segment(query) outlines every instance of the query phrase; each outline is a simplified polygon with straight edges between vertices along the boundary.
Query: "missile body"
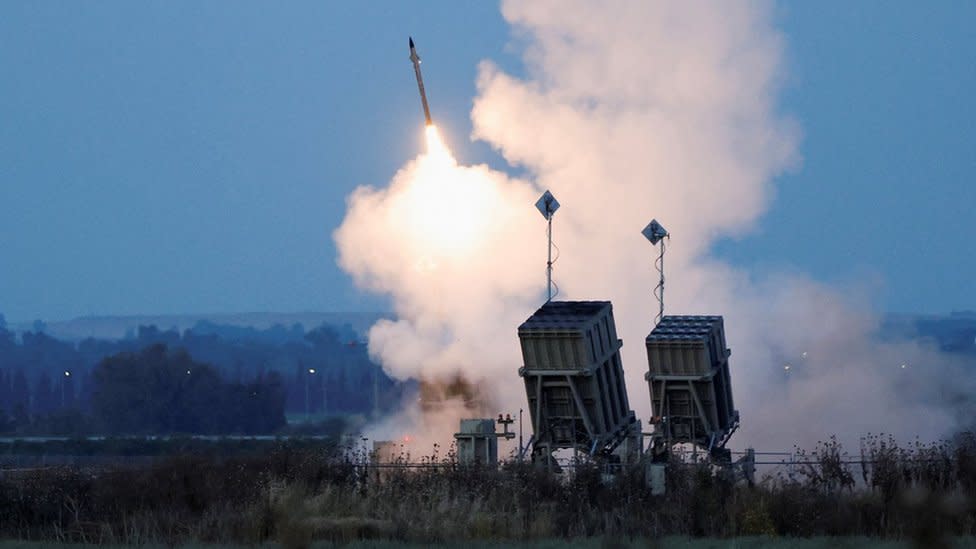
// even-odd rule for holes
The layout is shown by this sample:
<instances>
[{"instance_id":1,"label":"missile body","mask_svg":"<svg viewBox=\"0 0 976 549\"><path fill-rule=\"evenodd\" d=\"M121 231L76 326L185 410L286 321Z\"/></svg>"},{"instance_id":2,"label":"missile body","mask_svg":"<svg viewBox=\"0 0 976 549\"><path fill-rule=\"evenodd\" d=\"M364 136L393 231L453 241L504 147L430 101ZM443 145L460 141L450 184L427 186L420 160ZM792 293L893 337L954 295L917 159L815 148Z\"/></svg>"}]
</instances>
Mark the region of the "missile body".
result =
<instances>
[{"instance_id":1,"label":"missile body","mask_svg":"<svg viewBox=\"0 0 976 549\"><path fill-rule=\"evenodd\" d=\"M420 68L420 58L416 51L414 43L411 36L409 39L410 59L412 61L414 68L426 121L426 125L428 126L432 125L432 122L426 96Z\"/></svg>"}]
</instances>

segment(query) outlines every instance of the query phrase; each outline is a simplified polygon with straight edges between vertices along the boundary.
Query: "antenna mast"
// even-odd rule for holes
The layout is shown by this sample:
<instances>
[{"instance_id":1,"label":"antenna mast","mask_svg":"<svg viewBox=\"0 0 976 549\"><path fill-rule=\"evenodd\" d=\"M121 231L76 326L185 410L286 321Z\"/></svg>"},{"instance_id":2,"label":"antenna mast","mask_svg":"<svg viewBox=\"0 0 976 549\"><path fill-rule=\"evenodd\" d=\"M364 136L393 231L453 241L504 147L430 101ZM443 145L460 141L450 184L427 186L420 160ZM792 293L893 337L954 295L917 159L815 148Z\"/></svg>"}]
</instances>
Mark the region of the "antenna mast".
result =
<instances>
[{"instance_id":1,"label":"antenna mast","mask_svg":"<svg viewBox=\"0 0 976 549\"><path fill-rule=\"evenodd\" d=\"M659 281L654 292L659 303L659 312L656 318L655 325L660 322L663 317L664 309L664 287L665 283L664 266L665 239L659 240L660 252L655 264L659 274Z\"/></svg>"},{"instance_id":2,"label":"antenna mast","mask_svg":"<svg viewBox=\"0 0 976 549\"><path fill-rule=\"evenodd\" d=\"M655 327L662 320L664 312L664 287L665 283L664 266L665 239L669 240L670 236L668 232L656 219L653 219L642 231L642 233L652 245L660 245L660 251L655 263L655 267L659 274L659 281L653 292L659 304L659 311L655 319Z\"/></svg>"},{"instance_id":3,"label":"antenna mast","mask_svg":"<svg viewBox=\"0 0 976 549\"><path fill-rule=\"evenodd\" d=\"M554 296L553 290L552 273L553 258L552 255L553 246L552 231L552 219L553 215L560 205L550 191L546 190L536 203L535 206L547 220L547 241L548 245L546 274L547 282L547 304Z\"/></svg>"},{"instance_id":4,"label":"antenna mast","mask_svg":"<svg viewBox=\"0 0 976 549\"><path fill-rule=\"evenodd\" d=\"M547 302L551 301L553 296L552 287L552 217L551 213L547 217L547 239L548 243L547 254Z\"/></svg>"}]
</instances>

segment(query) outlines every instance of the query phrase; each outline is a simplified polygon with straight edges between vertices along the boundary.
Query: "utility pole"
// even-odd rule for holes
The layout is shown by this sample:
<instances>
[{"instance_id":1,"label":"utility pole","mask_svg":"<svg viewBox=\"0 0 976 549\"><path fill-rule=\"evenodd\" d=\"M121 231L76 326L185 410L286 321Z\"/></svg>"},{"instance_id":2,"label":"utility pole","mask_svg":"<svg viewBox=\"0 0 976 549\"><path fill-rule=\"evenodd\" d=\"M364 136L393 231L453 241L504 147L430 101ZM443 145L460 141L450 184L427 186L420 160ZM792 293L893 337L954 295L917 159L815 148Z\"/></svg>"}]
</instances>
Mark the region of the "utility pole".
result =
<instances>
[{"instance_id":1,"label":"utility pole","mask_svg":"<svg viewBox=\"0 0 976 549\"><path fill-rule=\"evenodd\" d=\"M524 450L523 441L523 425L522 420L523 410L524 409L520 408L519 413L519 459L521 462Z\"/></svg>"},{"instance_id":2,"label":"utility pole","mask_svg":"<svg viewBox=\"0 0 976 549\"><path fill-rule=\"evenodd\" d=\"M373 404L372 409L373 417L375 418L379 417L379 397L378 378L379 368L374 366L373 371L372 382L373 388L372 386L373 392L372 396Z\"/></svg>"}]
</instances>

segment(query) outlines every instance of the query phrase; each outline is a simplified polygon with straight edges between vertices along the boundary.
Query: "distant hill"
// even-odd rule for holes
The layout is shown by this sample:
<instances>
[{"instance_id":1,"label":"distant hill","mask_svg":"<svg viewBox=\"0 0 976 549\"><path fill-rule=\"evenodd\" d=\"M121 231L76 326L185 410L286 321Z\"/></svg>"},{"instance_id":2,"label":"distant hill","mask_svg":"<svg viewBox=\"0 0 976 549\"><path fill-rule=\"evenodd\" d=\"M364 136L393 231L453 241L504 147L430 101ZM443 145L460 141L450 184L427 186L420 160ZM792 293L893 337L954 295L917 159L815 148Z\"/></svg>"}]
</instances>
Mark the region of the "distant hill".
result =
<instances>
[{"instance_id":1,"label":"distant hill","mask_svg":"<svg viewBox=\"0 0 976 549\"><path fill-rule=\"evenodd\" d=\"M909 314L889 314L884 316L880 329L880 336L889 340L909 340L924 339L935 342L943 352L961 353L976 357L976 313L969 311L955 311L947 315L931 314L927 315Z\"/></svg>"},{"instance_id":2,"label":"distant hill","mask_svg":"<svg viewBox=\"0 0 976 549\"><path fill-rule=\"evenodd\" d=\"M199 322L208 322L219 325L247 327L266 329L275 325L290 326L300 324L307 330L326 324L340 327L347 324L354 331L363 336L376 321L382 318L393 318L391 313L365 312L318 312L284 313L256 312L254 313L224 314L148 315L122 316L100 316L82 317L65 321L53 321L45 324L45 333L56 338L69 341L79 341L90 337L98 339L121 339L141 326L153 325L162 330L175 329L181 332L194 326ZM11 324L13 330L18 332L32 330L33 324Z\"/></svg>"}]
</instances>

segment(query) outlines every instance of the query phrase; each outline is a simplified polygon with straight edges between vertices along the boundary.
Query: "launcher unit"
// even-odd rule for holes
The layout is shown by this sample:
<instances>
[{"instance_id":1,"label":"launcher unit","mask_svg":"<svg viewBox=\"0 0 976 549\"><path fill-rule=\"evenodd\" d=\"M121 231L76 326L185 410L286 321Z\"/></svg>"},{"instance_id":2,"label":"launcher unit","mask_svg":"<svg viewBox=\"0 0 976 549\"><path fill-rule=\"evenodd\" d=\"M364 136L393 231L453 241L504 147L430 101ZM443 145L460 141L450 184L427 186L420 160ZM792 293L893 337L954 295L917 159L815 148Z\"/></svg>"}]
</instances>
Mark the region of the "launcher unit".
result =
<instances>
[{"instance_id":1,"label":"launcher unit","mask_svg":"<svg viewBox=\"0 0 976 549\"><path fill-rule=\"evenodd\" d=\"M651 421L654 427L650 451L653 460L664 460L673 444L692 444L705 449L722 461L728 461L729 453L723 447L739 424L739 414L733 407L728 360L731 352L726 345L722 316L664 316L647 337L646 342L649 370L645 377L648 383L654 416Z\"/></svg>"},{"instance_id":2,"label":"launcher unit","mask_svg":"<svg viewBox=\"0 0 976 549\"><path fill-rule=\"evenodd\" d=\"M573 449L592 456L608 457L622 453L635 455L640 452L640 425L629 405L619 351L623 342L617 338L611 303L606 301L556 302L549 301L518 328L524 365L519 372L525 383L534 434L531 440L533 460L547 460L556 449Z\"/></svg>"}]
</instances>

